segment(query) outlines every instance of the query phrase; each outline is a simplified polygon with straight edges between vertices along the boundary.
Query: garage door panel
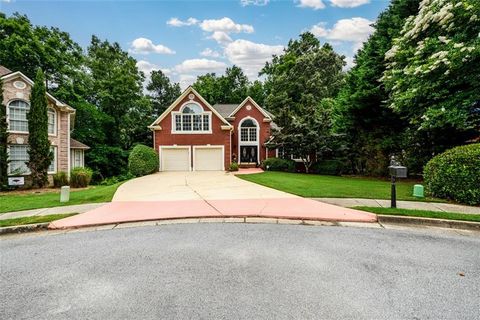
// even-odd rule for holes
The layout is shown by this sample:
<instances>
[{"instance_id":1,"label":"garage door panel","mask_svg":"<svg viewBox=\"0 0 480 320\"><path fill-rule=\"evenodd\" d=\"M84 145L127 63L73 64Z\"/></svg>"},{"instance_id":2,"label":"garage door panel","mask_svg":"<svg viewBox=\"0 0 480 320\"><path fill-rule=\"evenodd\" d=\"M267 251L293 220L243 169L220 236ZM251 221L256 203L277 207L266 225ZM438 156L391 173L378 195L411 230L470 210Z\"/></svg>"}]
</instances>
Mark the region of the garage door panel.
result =
<instances>
[{"instance_id":1,"label":"garage door panel","mask_svg":"<svg viewBox=\"0 0 480 320\"><path fill-rule=\"evenodd\" d=\"M195 171L219 171L223 170L223 165L224 161L223 156L223 148L219 147L210 148L195 148L194 167Z\"/></svg>"},{"instance_id":2,"label":"garage door panel","mask_svg":"<svg viewBox=\"0 0 480 320\"><path fill-rule=\"evenodd\" d=\"M162 148L161 151L162 171L190 171L190 154L188 148Z\"/></svg>"}]
</instances>

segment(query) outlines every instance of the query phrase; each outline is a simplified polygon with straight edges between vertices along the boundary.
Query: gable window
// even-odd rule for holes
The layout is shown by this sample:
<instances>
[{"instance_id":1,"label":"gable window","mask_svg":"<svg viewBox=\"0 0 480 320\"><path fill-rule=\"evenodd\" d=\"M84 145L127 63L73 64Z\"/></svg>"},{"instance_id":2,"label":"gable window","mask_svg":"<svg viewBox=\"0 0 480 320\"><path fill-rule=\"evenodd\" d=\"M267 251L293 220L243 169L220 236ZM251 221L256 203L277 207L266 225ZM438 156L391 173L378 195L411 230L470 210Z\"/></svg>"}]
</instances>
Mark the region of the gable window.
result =
<instances>
[{"instance_id":1,"label":"gable window","mask_svg":"<svg viewBox=\"0 0 480 320\"><path fill-rule=\"evenodd\" d=\"M29 159L28 150L28 145L9 145L9 174L27 174L30 172L28 167L26 163Z\"/></svg>"},{"instance_id":2,"label":"gable window","mask_svg":"<svg viewBox=\"0 0 480 320\"><path fill-rule=\"evenodd\" d=\"M30 108L29 104L24 101L20 100L15 100L10 102L8 106L9 114L9 130L11 131L28 133L28 125L27 114Z\"/></svg>"},{"instance_id":3,"label":"gable window","mask_svg":"<svg viewBox=\"0 0 480 320\"><path fill-rule=\"evenodd\" d=\"M48 116L48 134L55 135L56 133L56 111L52 108L48 108L47 114Z\"/></svg>"},{"instance_id":4,"label":"gable window","mask_svg":"<svg viewBox=\"0 0 480 320\"><path fill-rule=\"evenodd\" d=\"M199 105L195 103L188 103L182 107L180 112L172 112L173 124L173 132L180 133L194 133L211 132L210 128L211 116L211 112L205 110Z\"/></svg>"},{"instance_id":5,"label":"gable window","mask_svg":"<svg viewBox=\"0 0 480 320\"><path fill-rule=\"evenodd\" d=\"M256 142L257 140L257 126L255 122L251 119L246 119L241 123L240 128L240 141L243 142Z\"/></svg>"}]
</instances>

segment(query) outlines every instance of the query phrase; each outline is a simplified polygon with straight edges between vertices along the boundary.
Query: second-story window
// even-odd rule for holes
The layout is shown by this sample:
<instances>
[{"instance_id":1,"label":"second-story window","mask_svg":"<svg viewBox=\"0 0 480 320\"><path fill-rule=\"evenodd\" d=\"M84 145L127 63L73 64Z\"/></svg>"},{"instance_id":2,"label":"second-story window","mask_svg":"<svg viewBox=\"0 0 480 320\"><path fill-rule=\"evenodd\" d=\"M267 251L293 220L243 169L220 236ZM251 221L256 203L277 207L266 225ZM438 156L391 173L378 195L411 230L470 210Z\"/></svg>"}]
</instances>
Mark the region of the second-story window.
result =
<instances>
[{"instance_id":1,"label":"second-story window","mask_svg":"<svg viewBox=\"0 0 480 320\"><path fill-rule=\"evenodd\" d=\"M55 134L56 132L56 113L54 109L52 108L48 108L47 115L48 113L48 133L51 134Z\"/></svg>"},{"instance_id":2,"label":"second-story window","mask_svg":"<svg viewBox=\"0 0 480 320\"><path fill-rule=\"evenodd\" d=\"M195 103L189 103L182 107L181 112L172 112L173 119L173 132L182 133L209 132L211 131L210 126L211 112L204 111L204 109L199 105Z\"/></svg>"},{"instance_id":3,"label":"second-story window","mask_svg":"<svg viewBox=\"0 0 480 320\"><path fill-rule=\"evenodd\" d=\"M28 133L28 125L27 114L30 108L29 104L24 101L20 100L15 100L10 102L8 106L9 110L9 130L11 131Z\"/></svg>"}]
</instances>

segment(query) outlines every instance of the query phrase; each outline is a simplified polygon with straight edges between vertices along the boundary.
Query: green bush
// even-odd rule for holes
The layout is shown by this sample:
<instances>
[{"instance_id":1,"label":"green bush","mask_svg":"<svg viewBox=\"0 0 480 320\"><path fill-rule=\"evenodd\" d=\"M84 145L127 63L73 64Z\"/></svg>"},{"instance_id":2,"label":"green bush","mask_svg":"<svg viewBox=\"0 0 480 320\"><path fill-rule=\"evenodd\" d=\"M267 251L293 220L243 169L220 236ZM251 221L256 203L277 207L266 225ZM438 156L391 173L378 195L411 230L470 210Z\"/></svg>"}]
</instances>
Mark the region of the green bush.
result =
<instances>
[{"instance_id":1,"label":"green bush","mask_svg":"<svg viewBox=\"0 0 480 320\"><path fill-rule=\"evenodd\" d=\"M268 171L275 171L294 172L295 170L295 162L292 160L277 158L269 158L264 160L263 160L261 164L262 169Z\"/></svg>"},{"instance_id":2,"label":"green bush","mask_svg":"<svg viewBox=\"0 0 480 320\"><path fill-rule=\"evenodd\" d=\"M107 178L100 182L100 185L105 186L113 185L114 184L131 179L135 177L133 174L129 173L121 175L120 175Z\"/></svg>"},{"instance_id":3,"label":"green bush","mask_svg":"<svg viewBox=\"0 0 480 320\"><path fill-rule=\"evenodd\" d=\"M68 186L69 184L68 177L67 173L63 171L60 171L53 175L53 183L55 188L59 188L63 186Z\"/></svg>"},{"instance_id":4,"label":"green bush","mask_svg":"<svg viewBox=\"0 0 480 320\"><path fill-rule=\"evenodd\" d=\"M141 176L145 175L150 174L158 170L159 161L158 156L154 149L141 144L137 144L130 153L128 160L128 164L129 172L135 176Z\"/></svg>"},{"instance_id":5,"label":"green bush","mask_svg":"<svg viewBox=\"0 0 480 320\"><path fill-rule=\"evenodd\" d=\"M326 175L340 175L342 172L343 166L342 162L341 162L337 160L323 160L317 162L313 164L311 171L312 172L317 174Z\"/></svg>"},{"instance_id":6,"label":"green bush","mask_svg":"<svg viewBox=\"0 0 480 320\"><path fill-rule=\"evenodd\" d=\"M237 162L233 162L230 164L229 171L237 171L239 170L239 166Z\"/></svg>"},{"instance_id":7,"label":"green bush","mask_svg":"<svg viewBox=\"0 0 480 320\"><path fill-rule=\"evenodd\" d=\"M432 158L426 165L424 169L424 178L426 189L432 196L454 200L458 202L472 205L476 205L480 204L480 144L477 143L453 148Z\"/></svg>"},{"instance_id":8,"label":"green bush","mask_svg":"<svg viewBox=\"0 0 480 320\"><path fill-rule=\"evenodd\" d=\"M87 187L89 184L91 180L92 176L92 170L88 168L77 167L72 170L71 169L70 180L70 185L75 188L80 188Z\"/></svg>"}]
</instances>

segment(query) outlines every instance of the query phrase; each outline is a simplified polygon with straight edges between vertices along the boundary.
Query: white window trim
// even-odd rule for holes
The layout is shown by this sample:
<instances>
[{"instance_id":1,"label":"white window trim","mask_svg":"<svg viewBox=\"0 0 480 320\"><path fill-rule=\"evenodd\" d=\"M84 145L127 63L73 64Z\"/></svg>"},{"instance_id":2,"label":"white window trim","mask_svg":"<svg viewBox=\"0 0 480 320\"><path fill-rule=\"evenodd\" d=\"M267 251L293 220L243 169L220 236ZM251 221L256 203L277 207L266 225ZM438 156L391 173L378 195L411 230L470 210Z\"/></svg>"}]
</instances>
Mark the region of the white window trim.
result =
<instances>
[{"instance_id":1,"label":"white window trim","mask_svg":"<svg viewBox=\"0 0 480 320\"><path fill-rule=\"evenodd\" d=\"M28 111L30 108L30 104L27 100L19 98L15 98L10 100L9 100L6 105L6 115L7 127L7 131L8 133L19 134L29 134L28 127L28 119L27 122L27 131L24 131L10 130L10 103L14 102L15 101L22 101L26 103L29 107L28 106Z\"/></svg>"},{"instance_id":2,"label":"white window trim","mask_svg":"<svg viewBox=\"0 0 480 320\"><path fill-rule=\"evenodd\" d=\"M221 148L222 152L222 171L225 171L225 152L224 145L197 145L193 146L193 164L192 162L193 171L196 171L195 166L196 153L196 149L217 149Z\"/></svg>"},{"instance_id":3,"label":"white window trim","mask_svg":"<svg viewBox=\"0 0 480 320\"><path fill-rule=\"evenodd\" d=\"M171 133L174 134L211 134L212 132L212 112L210 111L205 111L201 105L194 101L186 101L179 109L179 111L172 111L171 114ZM192 115L201 115L202 117L202 127L203 125L203 115L208 115L209 117L209 130L194 131L193 128L193 120L192 123L192 130L185 131L183 130L176 130L176 123L175 121L176 115L183 115L182 111L187 104L194 104L198 106L203 110L204 110L202 113L198 114L189 114ZM182 119L183 122L183 116L181 119Z\"/></svg>"},{"instance_id":4,"label":"white window trim","mask_svg":"<svg viewBox=\"0 0 480 320\"><path fill-rule=\"evenodd\" d=\"M261 159L260 158L260 141L259 137L260 131L260 126L257 120L251 116L247 116L242 119L239 123L237 130L238 135L237 139L238 141L237 145L238 145L237 155L238 164L241 164L241 156L240 149L241 151L241 146L257 146L257 163L260 163ZM256 137L256 141L241 141L241 126L244 121L249 119L251 120L256 124L257 128Z\"/></svg>"},{"instance_id":5,"label":"white window trim","mask_svg":"<svg viewBox=\"0 0 480 320\"><path fill-rule=\"evenodd\" d=\"M49 131L48 136L57 136L58 128L58 114L56 109L50 106L49 106L47 110L47 115L50 110L53 110L54 114L54 131L55 132L51 133ZM47 118L48 120L48 117Z\"/></svg>"},{"instance_id":6,"label":"white window trim","mask_svg":"<svg viewBox=\"0 0 480 320\"><path fill-rule=\"evenodd\" d=\"M58 149L57 146L53 145L50 146L53 148L54 159L53 157L54 169L54 171L48 171L47 174L55 174L57 171L58 164L57 161L58 157L57 156Z\"/></svg>"},{"instance_id":7,"label":"white window trim","mask_svg":"<svg viewBox=\"0 0 480 320\"><path fill-rule=\"evenodd\" d=\"M192 165L191 161L192 161L191 147L188 145L173 145L169 146L159 146L158 150L159 154L159 171L163 171L162 161L162 157L163 153L162 150L165 149L188 149L189 157L189 171L192 171Z\"/></svg>"}]
</instances>

